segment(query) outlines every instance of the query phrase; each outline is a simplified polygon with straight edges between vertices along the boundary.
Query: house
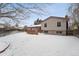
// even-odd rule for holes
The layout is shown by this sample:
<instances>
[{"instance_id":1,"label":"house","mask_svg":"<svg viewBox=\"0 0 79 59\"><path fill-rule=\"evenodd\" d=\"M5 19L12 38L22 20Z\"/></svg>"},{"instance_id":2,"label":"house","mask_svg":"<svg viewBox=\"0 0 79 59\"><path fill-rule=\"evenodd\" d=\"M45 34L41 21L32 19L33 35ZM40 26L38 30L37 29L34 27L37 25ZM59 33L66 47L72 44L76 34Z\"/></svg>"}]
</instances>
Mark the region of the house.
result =
<instances>
[{"instance_id":1,"label":"house","mask_svg":"<svg viewBox=\"0 0 79 59\"><path fill-rule=\"evenodd\" d=\"M24 31L24 25L21 24L17 24L13 26L13 29L21 31Z\"/></svg>"},{"instance_id":2,"label":"house","mask_svg":"<svg viewBox=\"0 0 79 59\"><path fill-rule=\"evenodd\" d=\"M4 32L6 29L5 28L5 24L1 23L0 24L0 33Z\"/></svg>"},{"instance_id":3,"label":"house","mask_svg":"<svg viewBox=\"0 0 79 59\"><path fill-rule=\"evenodd\" d=\"M67 16L63 17L51 16L47 18L41 23L41 29L43 33L54 34L62 35L66 35L68 31L68 17Z\"/></svg>"},{"instance_id":4,"label":"house","mask_svg":"<svg viewBox=\"0 0 79 59\"><path fill-rule=\"evenodd\" d=\"M0 29L1 29L5 28L5 24L1 24L0 22Z\"/></svg>"},{"instance_id":5,"label":"house","mask_svg":"<svg viewBox=\"0 0 79 59\"><path fill-rule=\"evenodd\" d=\"M27 27L27 33L32 34L38 34L38 32L41 32L41 25L40 24L38 25L32 25Z\"/></svg>"}]
</instances>

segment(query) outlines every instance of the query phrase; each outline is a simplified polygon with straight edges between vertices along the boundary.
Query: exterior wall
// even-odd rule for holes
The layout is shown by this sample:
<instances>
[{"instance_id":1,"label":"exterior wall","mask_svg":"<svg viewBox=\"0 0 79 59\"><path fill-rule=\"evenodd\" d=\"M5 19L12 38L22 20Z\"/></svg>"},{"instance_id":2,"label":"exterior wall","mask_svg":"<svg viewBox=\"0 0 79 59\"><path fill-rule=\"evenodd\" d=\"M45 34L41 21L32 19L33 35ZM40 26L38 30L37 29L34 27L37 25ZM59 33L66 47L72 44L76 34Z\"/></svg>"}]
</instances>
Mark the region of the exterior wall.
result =
<instances>
[{"instance_id":1,"label":"exterior wall","mask_svg":"<svg viewBox=\"0 0 79 59\"><path fill-rule=\"evenodd\" d=\"M63 33L57 33L57 31L53 30L47 30L48 32L48 34L51 34L58 35L56 34L61 35L66 35L66 31L60 31ZM45 33L45 30L42 31Z\"/></svg>"},{"instance_id":2,"label":"exterior wall","mask_svg":"<svg viewBox=\"0 0 79 59\"><path fill-rule=\"evenodd\" d=\"M27 27L27 30L32 30L30 31L34 30L38 30L36 31L41 32L41 28L39 27Z\"/></svg>"},{"instance_id":3,"label":"exterior wall","mask_svg":"<svg viewBox=\"0 0 79 59\"><path fill-rule=\"evenodd\" d=\"M48 31L48 33L53 34L57 34L56 31L62 31L62 34L65 35L66 35L66 21L63 17L63 19L60 19L56 18L58 19L51 18L41 23L41 30L43 30L43 32L46 31ZM61 27L57 27L57 22L61 22ZM44 24L47 23L47 27L44 27Z\"/></svg>"},{"instance_id":4,"label":"exterior wall","mask_svg":"<svg viewBox=\"0 0 79 59\"><path fill-rule=\"evenodd\" d=\"M38 32L41 32L41 28L39 27L27 27L27 33L34 34L38 34Z\"/></svg>"}]
</instances>

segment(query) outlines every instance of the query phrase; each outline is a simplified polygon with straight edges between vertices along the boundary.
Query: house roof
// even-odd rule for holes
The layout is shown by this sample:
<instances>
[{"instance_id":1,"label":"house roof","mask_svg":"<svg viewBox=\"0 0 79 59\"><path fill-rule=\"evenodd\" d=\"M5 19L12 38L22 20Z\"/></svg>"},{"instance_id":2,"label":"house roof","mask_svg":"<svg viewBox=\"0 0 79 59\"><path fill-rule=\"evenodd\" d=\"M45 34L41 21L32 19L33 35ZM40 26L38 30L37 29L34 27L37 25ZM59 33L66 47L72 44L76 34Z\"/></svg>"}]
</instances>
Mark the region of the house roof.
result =
<instances>
[{"instance_id":1,"label":"house roof","mask_svg":"<svg viewBox=\"0 0 79 59\"><path fill-rule=\"evenodd\" d=\"M62 19L60 20L67 19L65 17L61 17L55 16L50 16L44 20L43 21L43 22L49 20L51 18L58 19Z\"/></svg>"},{"instance_id":2,"label":"house roof","mask_svg":"<svg viewBox=\"0 0 79 59\"><path fill-rule=\"evenodd\" d=\"M27 27L41 27L41 24L37 25L33 25Z\"/></svg>"}]
</instances>

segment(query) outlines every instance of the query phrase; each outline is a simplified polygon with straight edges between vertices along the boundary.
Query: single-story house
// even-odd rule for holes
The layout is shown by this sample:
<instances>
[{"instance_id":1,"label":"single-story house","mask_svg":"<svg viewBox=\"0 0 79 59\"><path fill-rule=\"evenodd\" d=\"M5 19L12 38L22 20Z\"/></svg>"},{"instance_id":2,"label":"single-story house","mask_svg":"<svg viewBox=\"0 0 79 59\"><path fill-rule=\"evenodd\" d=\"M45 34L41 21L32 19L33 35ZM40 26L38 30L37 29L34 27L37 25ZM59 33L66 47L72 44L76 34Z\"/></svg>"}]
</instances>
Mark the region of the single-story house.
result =
<instances>
[{"instance_id":1,"label":"single-story house","mask_svg":"<svg viewBox=\"0 0 79 59\"><path fill-rule=\"evenodd\" d=\"M5 24L0 23L0 33L5 31L6 29Z\"/></svg>"},{"instance_id":2,"label":"single-story house","mask_svg":"<svg viewBox=\"0 0 79 59\"><path fill-rule=\"evenodd\" d=\"M5 24L0 24L0 28L3 29L1 28L5 28Z\"/></svg>"},{"instance_id":3,"label":"single-story house","mask_svg":"<svg viewBox=\"0 0 79 59\"><path fill-rule=\"evenodd\" d=\"M41 25L40 24L38 25L34 25L28 26L26 31L28 32L26 33L34 34L38 34L38 32L41 32Z\"/></svg>"},{"instance_id":4,"label":"single-story house","mask_svg":"<svg viewBox=\"0 0 79 59\"><path fill-rule=\"evenodd\" d=\"M0 31L4 30L5 28L5 24L1 24L0 22Z\"/></svg>"}]
</instances>

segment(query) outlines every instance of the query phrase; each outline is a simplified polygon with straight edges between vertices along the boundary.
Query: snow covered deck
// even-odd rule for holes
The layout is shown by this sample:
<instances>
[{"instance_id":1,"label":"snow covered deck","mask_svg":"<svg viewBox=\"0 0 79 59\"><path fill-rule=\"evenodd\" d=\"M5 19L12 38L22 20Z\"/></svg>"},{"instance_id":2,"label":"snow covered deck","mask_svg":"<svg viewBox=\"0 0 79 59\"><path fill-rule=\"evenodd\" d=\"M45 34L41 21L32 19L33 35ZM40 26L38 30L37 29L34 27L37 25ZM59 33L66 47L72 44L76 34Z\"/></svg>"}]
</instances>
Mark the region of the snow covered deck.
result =
<instances>
[{"instance_id":1,"label":"snow covered deck","mask_svg":"<svg viewBox=\"0 0 79 59\"><path fill-rule=\"evenodd\" d=\"M30 55L31 56L36 55L34 56L39 55L37 56L41 55L40 56L44 55L47 56L45 55L49 56L47 55L54 56L59 55L57 56L62 55L62 56L65 55L67 56L72 55L78 55L79 57L79 38L72 36L65 36L51 35L47 35L43 34L35 35L28 34L25 32L20 32L22 33L18 33L10 35L0 38L0 41L4 41L10 43L10 45L8 49L2 53L0 55L5 55L6 56L7 55L12 56L16 56L14 55L21 56L19 55L23 56L21 55L25 56L26 54L26 56Z\"/></svg>"}]
</instances>

